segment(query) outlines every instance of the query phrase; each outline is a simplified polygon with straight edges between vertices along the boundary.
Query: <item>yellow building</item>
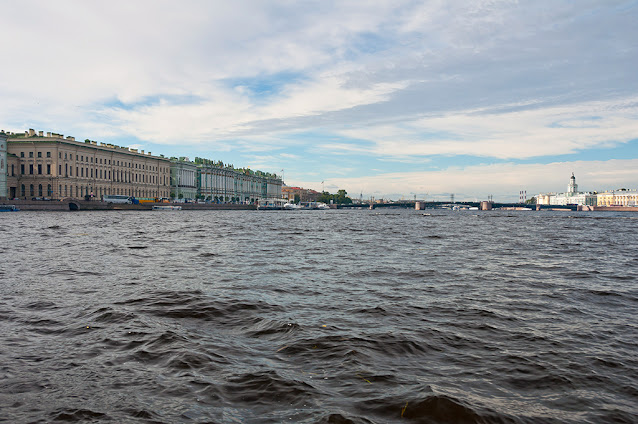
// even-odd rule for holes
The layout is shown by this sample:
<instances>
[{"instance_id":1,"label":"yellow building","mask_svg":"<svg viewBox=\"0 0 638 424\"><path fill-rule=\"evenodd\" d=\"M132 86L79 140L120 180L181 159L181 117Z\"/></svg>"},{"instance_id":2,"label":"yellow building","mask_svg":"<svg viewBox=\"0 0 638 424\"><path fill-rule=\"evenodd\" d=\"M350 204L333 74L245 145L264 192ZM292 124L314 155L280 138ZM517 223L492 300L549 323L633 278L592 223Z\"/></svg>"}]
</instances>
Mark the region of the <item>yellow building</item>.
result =
<instances>
[{"instance_id":1,"label":"yellow building","mask_svg":"<svg viewBox=\"0 0 638 424\"><path fill-rule=\"evenodd\" d=\"M619 190L609 191L601 193L598 193L597 202L597 206L638 206L638 191L632 190L621 189Z\"/></svg>"},{"instance_id":2,"label":"yellow building","mask_svg":"<svg viewBox=\"0 0 638 424\"><path fill-rule=\"evenodd\" d=\"M152 156L151 153L93 141L78 142L72 137L65 137L61 134L37 132L31 129L23 134L8 133L7 142L7 193L9 198L48 198L52 199L71 198L84 198L88 195L98 199L105 195L127 195L139 198L148 197L157 198L168 197L170 193L170 162L167 158Z\"/></svg>"}]
</instances>

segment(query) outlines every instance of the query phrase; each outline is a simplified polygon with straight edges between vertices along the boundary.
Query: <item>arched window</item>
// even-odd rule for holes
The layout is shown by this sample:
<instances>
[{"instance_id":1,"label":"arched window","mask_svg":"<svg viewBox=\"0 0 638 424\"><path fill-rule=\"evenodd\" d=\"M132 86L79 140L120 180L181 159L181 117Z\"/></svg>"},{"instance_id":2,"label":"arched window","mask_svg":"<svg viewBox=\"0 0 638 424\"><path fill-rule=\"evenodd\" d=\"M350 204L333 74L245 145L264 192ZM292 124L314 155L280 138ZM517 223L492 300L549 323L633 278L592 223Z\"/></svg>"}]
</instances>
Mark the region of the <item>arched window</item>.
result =
<instances>
[{"instance_id":1,"label":"arched window","mask_svg":"<svg viewBox=\"0 0 638 424\"><path fill-rule=\"evenodd\" d=\"M21 197L26 197L26 189L24 184L22 184L21 187Z\"/></svg>"},{"instance_id":2,"label":"arched window","mask_svg":"<svg viewBox=\"0 0 638 424\"><path fill-rule=\"evenodd\" d=\"M48 197L52 197L53 192L52 191L52 186L50 183L47 187L47 195Z\"/></svg>"},{"instance_id":3,"label":"arched window","mask_svg":"<svg viewBox=\"0 0 638 424\"><path fill-rule=\"evenodd\" d=\"M42 184L39 184L38 189L38 196L41 197L43 196L43 188Z\"/></svg>"},{"instance_id":4,"label":"arched window","mask_svg":"<svg viewBox=\"0 0 638 424\"><path fill-rule=\"evenodd\" d=\"M32 184L30 184L30 196L33 197L35 196L35 192L34 185Z\"/></svg>"}]
</instances>

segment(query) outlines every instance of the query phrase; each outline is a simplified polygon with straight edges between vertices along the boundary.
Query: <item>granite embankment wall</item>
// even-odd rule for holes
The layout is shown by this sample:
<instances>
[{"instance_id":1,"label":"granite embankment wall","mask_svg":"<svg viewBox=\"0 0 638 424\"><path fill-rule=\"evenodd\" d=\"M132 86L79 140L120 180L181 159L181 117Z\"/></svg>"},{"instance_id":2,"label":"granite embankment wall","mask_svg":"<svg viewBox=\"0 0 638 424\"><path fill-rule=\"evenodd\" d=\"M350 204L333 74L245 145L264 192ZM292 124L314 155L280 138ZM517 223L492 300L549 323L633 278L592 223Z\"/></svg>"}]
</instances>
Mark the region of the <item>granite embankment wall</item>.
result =
<instances>
[{"instance_id":1,"label":"granite embankment wall","mask_svg":"<svg viewBox=\"0 0 638 424\"><path fill-rule=\"evenodd\" d=\"M28 200L0 200L0 205L15 205L22 211L77 211L112 210L151 210L154 203L134 204L116 204L97 201L71 200L68 199L60 201ZM208 204L186 203L176 204L181 206L183 210L256 210L256 205L224 204ZM172 205L169 203L157 203L157 205Z\"/></svg>"},{"instance_id":2,"label":"granite embankment wall","mask_svg":"<svg viewBox=\"0 0 638 424\"><path fill-rule=\"evenodd\" d=\"M620 212L638 212L638 207L626 206L594 206L593 209L595 211L599 211Z\"/></svg>"}]
</instances>

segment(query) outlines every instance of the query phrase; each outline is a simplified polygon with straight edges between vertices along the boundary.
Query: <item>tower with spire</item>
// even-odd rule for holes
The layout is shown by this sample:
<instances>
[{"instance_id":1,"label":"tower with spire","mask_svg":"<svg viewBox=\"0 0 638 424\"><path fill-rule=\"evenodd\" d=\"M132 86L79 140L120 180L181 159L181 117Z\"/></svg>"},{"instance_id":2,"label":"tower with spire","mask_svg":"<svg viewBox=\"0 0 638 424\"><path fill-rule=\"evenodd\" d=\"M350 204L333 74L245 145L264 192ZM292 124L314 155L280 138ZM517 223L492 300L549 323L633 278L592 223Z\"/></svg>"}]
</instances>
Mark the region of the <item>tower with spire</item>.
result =
<instances>
[{"instance_id":1,"label":"tower with spire","mask_svg":"<svg viewBox=\"0 0 638 424\"><path fill-rule=\"evenodd\" d=\"M576 181L573 171L571 175L567 193L568 193L568 196L572 196L578 193L578 184L577 186Z\"/></svg>"}]
</instances>

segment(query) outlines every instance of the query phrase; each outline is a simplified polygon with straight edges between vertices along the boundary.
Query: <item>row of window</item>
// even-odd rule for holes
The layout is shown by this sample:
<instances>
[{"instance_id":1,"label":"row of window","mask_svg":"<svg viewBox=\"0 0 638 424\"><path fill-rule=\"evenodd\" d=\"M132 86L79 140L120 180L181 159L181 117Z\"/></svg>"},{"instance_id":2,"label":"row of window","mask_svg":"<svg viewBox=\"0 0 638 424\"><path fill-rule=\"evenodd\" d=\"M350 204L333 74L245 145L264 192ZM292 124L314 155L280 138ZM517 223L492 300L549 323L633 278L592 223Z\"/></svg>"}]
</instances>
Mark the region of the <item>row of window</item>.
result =
<instances>
[{"instance_id":1,"label":"row of window","mask_svg":"<svg viewBox=\"0 0 638 424\"><path fill-rule=\"evenodd\" d=\"M150 171L157 171L158 169L162 172L168 172L168 168L161 168L154 166L146 166L145 164L141 164L130 162L121 161L117 160L118 161L113 160L113 165L118 166L140 169L147 169ZM97 165L99 159L99 164L111 165L111 159L96 158L91 156L77 155L76 153L76 161L83 162L94 163L94 158ZM73 160L73 154L69 154L65 152L64 157L65 160ZM28 152L28 158L34 158L34 152L32 151ZM46 151L46 158L51 158L51 151ZM25 158L25 152L24 151L20 152L20 158ZM37 158L42 158L42 151L37 152ZM62 152L59 152L59 159L62 159Z\"/></svg>"},{"instance_id":2,"label":"row of window","mask_svg":"<svg viewBox=\"0 0 638 424\"><path fill-rule=\"evenodd\" d=\"M117 170L113 172L101 169L75 167L76 177L87 178L93 178L106 180L111 180L115 182L136 182L152 184L157 184L157 181L163 181L163 185L166 185L167 176L159 179L154 175L139 174ZM43 165L38 163L36 169L34 164L29 164L29 174L32 175L36 174L43 175ZM67 177L73 177L73 168L65 164L65 171L64 175ZM51 175L51 165L46 163L46 175ZM25 176L25 164L21 164L21 174ZM58 175L62 177L62 165L59 165ZM15 177L14 166L12 163L11 168L11 175Z\"/></svg>"},{"instance_id":3,"label":"row of window","mask_svg":"<svg viewBox=\"0 0 638 424\"><path fill-rule=\"evenodd\" d=\"M86 186L75 186L75 196L79 197L83 197L87 195L97 196L100 198L105 195L118 194L139 197L156 197L165 195L168 193L161 193L157 191L147 190L125 189L115 189L111 190L107 188L98 187L95 193L93 192L93 188ZM29 187L28 196L33 197L37 196L40 197L53 197L53 192L52 185L48 184L45 192L42 184L37 185L37 192L34 184L30 184ZM74 186L63 185L59 185L59 190L58 195L61 197L74 197ZM27 197L27 187L23 183L21 186L21 197Z\"/></svg>"}]
</instances>

